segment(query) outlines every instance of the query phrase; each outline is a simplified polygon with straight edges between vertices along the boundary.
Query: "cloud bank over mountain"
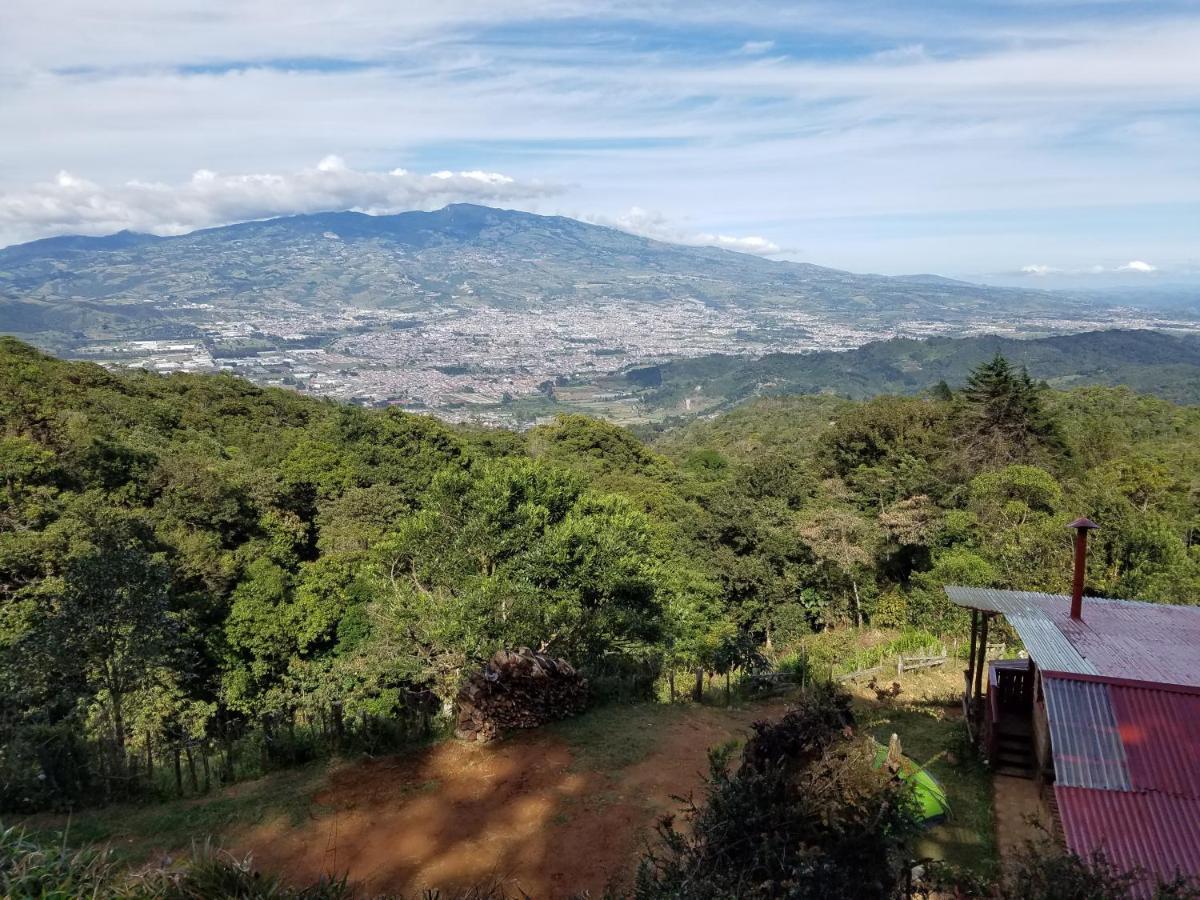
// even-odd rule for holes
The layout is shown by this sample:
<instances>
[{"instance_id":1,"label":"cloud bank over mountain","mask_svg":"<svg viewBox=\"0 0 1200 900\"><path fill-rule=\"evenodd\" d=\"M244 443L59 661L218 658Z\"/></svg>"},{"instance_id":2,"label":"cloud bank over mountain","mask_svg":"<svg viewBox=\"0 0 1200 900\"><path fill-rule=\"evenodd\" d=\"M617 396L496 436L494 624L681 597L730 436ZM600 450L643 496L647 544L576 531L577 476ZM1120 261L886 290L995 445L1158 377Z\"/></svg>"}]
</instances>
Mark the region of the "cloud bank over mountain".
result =
<instances>
[{"instance_id":1,"label":"cloud bank over mountain","mask_svg":"<svg viewBox=\"0 0 1200 900\"><path fill-rule=\"evenodd\" d=\"M420 174L397 168L383 173L351 169L337 156L326 156L315 166L285 173L223 174L199 169L183 184L131 181L114 187L104 186L62 171L54 181L38 184L24 190L0 193L0 234L30 237L59 233L106 234L125 229L161 235L180 234L203 227L281 215L351 209L380 215L414 209L433 209L455 201L502 204L554 195L561 187L479 170Z\"/></svg>"}]
</instances>

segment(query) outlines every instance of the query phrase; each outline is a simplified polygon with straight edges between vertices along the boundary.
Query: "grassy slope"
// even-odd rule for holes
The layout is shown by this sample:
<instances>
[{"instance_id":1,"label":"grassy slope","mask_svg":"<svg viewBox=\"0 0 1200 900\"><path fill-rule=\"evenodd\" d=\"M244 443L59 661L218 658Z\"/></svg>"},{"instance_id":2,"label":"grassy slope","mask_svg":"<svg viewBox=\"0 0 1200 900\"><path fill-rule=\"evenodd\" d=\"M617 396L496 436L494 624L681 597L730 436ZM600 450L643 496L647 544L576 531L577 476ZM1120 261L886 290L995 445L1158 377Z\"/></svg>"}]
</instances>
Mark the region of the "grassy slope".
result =
<instances>
[{"instance_id":1,"label":"grassy slope","mask_svg":"<svg viewBox=\"0 0 1200 900\"><path fill-rule=\"evenodd\" d=\"M66 830L70 844L103 843L111 845L119 859L134 864L146 862L159 848L168 847L182 849L211 838L219 845L222 835L234 828L281 818L297 824L313 813L313 796L328 770L329 763L319 762L274 773L254 781L238 784L207 797L134 804L121 804L77 812L67 817L38 815L22 823L35 830Z\"/></svg>"},{"instance_id":2,"label":"grassy slope","mask_svg":"<svg viewBox=\"0 0 1200 900\"><path fill-rule=\"evenodd\" d=\"M211 838L219 845L225 836L257 824L281 821L294 828L329 811L313 800L325 785L333 763L315 763L234 786L209 797L83 811L68 818L40 816L25 824L44 830L68 828L70 843L109 842L123 860L138 865L166 846L181 849ZM945 786L953 809L953 820L926 833L917 852L989 873L994 857L990 777L984 768L962 758L952 766L944 754L948 750L961 757L961 722L946 715L946 704L953 703L944 674L906 676L900 701L881 704L861 693L855 699L861 722L879 740L885 742L893 731L900 734L906 754L929 767ZM622 773L651 757L671 735L704 724L712 729L715 722L732 736L743 732L749 721L780 709L752 704L726 712L710 707L681 703L602 707L546 729L547 738L566 742L573 756L572 770L599 777L596 796L577 798L586 805L602 804L627 791ZM720 702L721 691L714 691L713 700Z\"/></svg>"}]
</instances>

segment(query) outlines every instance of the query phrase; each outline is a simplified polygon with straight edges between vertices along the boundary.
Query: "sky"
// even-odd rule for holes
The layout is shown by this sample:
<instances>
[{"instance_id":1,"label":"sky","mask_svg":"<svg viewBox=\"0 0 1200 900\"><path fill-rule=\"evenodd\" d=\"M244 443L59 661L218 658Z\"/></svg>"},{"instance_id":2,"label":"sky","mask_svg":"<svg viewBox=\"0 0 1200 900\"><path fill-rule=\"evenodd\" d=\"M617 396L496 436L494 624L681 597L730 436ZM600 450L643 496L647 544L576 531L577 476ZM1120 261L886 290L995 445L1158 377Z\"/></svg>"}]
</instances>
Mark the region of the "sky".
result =
<instances>
[{"instance_id":1,"label":"sky","mask_svg":"<svg viewBox=\"0 0 1200 900\"><path fill-rule=\"evenodd\" d=\"M1138 286L1200 279L1200 0L908 0L904 2L525 0L5 0L0 6L0 245L63 233L104 234L124 228L167 234L244 219L345 207L381 213L466 201L571 216L667 240L716 246L853 270L896 274L925 272L1034 286L1072 282Z\"/></svg>"}]
</instances>

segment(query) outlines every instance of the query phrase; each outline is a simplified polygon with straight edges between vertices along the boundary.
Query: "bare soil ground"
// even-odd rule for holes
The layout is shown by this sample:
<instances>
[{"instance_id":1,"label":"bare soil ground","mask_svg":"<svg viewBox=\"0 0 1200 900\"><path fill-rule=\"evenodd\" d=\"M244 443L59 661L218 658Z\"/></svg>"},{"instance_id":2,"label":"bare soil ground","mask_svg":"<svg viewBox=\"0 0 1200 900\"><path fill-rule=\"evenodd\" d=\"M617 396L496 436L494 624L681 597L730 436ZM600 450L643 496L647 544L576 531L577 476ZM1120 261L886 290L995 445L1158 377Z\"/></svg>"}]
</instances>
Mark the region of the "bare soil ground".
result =
<instances>
[{"instance_id":1,"label":"bare soil ground","mask_svg":"<svg viewBox=\"0 0 1200 900\"><path fill-rule=\"evenodd\" d=\"M226 840L236 851L252 853L257 865L301 882L326 873L345 873L367 893L417 894L437 887L448 892L493 880L538 898L564 897L584 891L601 892L608 884L628 884L643 841L651 837L658 816L679 810L676 798L697 789L707 768L707 748L744 735L752 721L781 715L786 705L780 702L727 710L695 706L671 715L628 707L594 712L582 724L526 734L490 747L447 742L410 757L396 757L348 765L332 773L313 796L308 820L297 826L282 817L231 833ZM649 721L630 729L629 717L646 716ZM611 728L611 747L595 737ZM648 728L649 742L634 732Z\"/></svg>"},{"instance_id":2,"label":"bare soil ground","mask_svg":"<svg viewBox=\"0 0 1200 900\"><path fill-rule=\"evenodd\" d=\"M1025 848L1027 842L1043 843L1052 839L1053 821L1050 813L1040 798L1037 784L1034 780L1003 775L995 775L993 779L996 838L996 848L1001 865L1006 866L1014 861Z\"/></svg>"},{"instance_id":3,"label":"bare soil ground","mask_svg":"<svg viewBox=\"0 0 1200 900\"><path fill-rule=\"evenodd\" d=\"M133 866L187 853L191 842L210 840L240 856L251 854L256 867L301 883L326 873L347 874L365 897L383 893L420 897L425 889L441 889L444 897L481 882L500 881L512 895L521 890L541 900L628 884L659 817L681 809L677 799L701 788L709 748L745 737L753 721L780 717L788 705L784 698L728 708L683 704L610 705L488 747L450 741L384 758L337 763L318 762L236 785L209 796L81 811L70 818L42 817L27 824L44 830L69 828L71 842L106 842ZM886 743L892 731L901 735L905 751L943 781L952 804L951 820L924 833L917 852L985 872L994 865L991 774L960 752L961 715L953 701L954 673L906 674L901 696L881 702L863 685L853 685L861 727Z\"/></svg>"}]
</instances>

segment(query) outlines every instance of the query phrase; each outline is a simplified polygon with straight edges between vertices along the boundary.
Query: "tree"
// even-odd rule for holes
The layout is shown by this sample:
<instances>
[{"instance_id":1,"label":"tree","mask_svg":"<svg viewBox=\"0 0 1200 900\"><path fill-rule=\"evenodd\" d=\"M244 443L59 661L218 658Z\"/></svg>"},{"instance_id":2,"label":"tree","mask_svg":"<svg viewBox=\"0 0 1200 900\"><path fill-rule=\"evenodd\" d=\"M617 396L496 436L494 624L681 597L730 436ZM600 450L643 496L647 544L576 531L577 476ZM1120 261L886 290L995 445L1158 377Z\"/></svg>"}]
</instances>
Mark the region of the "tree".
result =
<instances>
[{"instance_id":1,"label":"tree","mask_svg":"<svg viewBox=\"0 0 1200 900\"><path fill-rule=\"evenodd\" d=\"M154 669L166 659L175 642L178 626L170 610L169 571L160 556L147 547L149 535L145 524L121 511L85 504L71 524L61 570L36 586L37 609L32 626L21 638L24 659L50 684L76 675L102 711L119 769L124 767L127 736L126 698L145 685Z\"/></svg>"},{"instance_id":2,"label":"tree","mask_svg":"<svg viewBox=\"0 0 1200 900\"><path fill-rule=\"evenodd\" d=\"M435 478L419 512L401 521L375 553L385 588L382 611L391 629L405 635L426 676L436 680L444 696L453 692L465 664L484 659L500 647L522 645L545 648L585 663L629 641L652 641L658 636L668 571L676 564L648 518L621 497L587 493L580 478L532 460L506 459L480 464L468 472L447 470Z\"/></svg>"},{"instance_id":3,"label":"tree","mask_svg":"<svg viewBox=\"0 0 1200 900\"><path fill-rule=\"evenodd\" d=\"M957 458L955 437L950 428L951 405L920 398L879 397L848 410L821 438L820 455L829 473L844 482L856 495L862 504L880 509L900 499L920 493L938 498L947 494L949 474Z\"/></svg>"},{"instance_id":4,"label":"tree","mask_svg":"<svg viewBox=\"0 0 1200 900\"><path fill-rule=\"evenodd\" d=\"M826 589L842 594L850 617L858 626L862 624L862 600L859 589L865 580L871 579L876 550L880 544L880 530L876 524L851 510L835 506L815 509L803 519L797 529L798 535L812 551L822 569Z\"/></svg>"},{"instance_id":5,"label":"tree","mask_svg":"<svg viewBox=\"0 0 1200 900\"><path fill-rule=\"evenodd\" d=\"M998 352L993 359L972 370L962 396L966 402L968 426L971 434L970 447L972 460L977 464L987 466L1029 458L1038 450L1062 451L1063 444L1058 426L1045 410L1041 401L1041 388L1033 382L1025 368L1014 370L1003 355Z\"/></svg>"},{"instance_id":6,"label":"tree","mask_svg":"<svg viewBox=\"0 0 1200 900\"><path fill-rule=\"evenodd\" d=\"M968 504L977 521L977 544L1000 573L1002 587L1027 590L1055 590L1063 588L1069 575L1069 535L1063 526L1070 520L1063 506L1064 496L1062 488L1053 475L1041 468L1025 465L1015 465L978 475L968 486Z\"/></svg>"}]
</instances>

